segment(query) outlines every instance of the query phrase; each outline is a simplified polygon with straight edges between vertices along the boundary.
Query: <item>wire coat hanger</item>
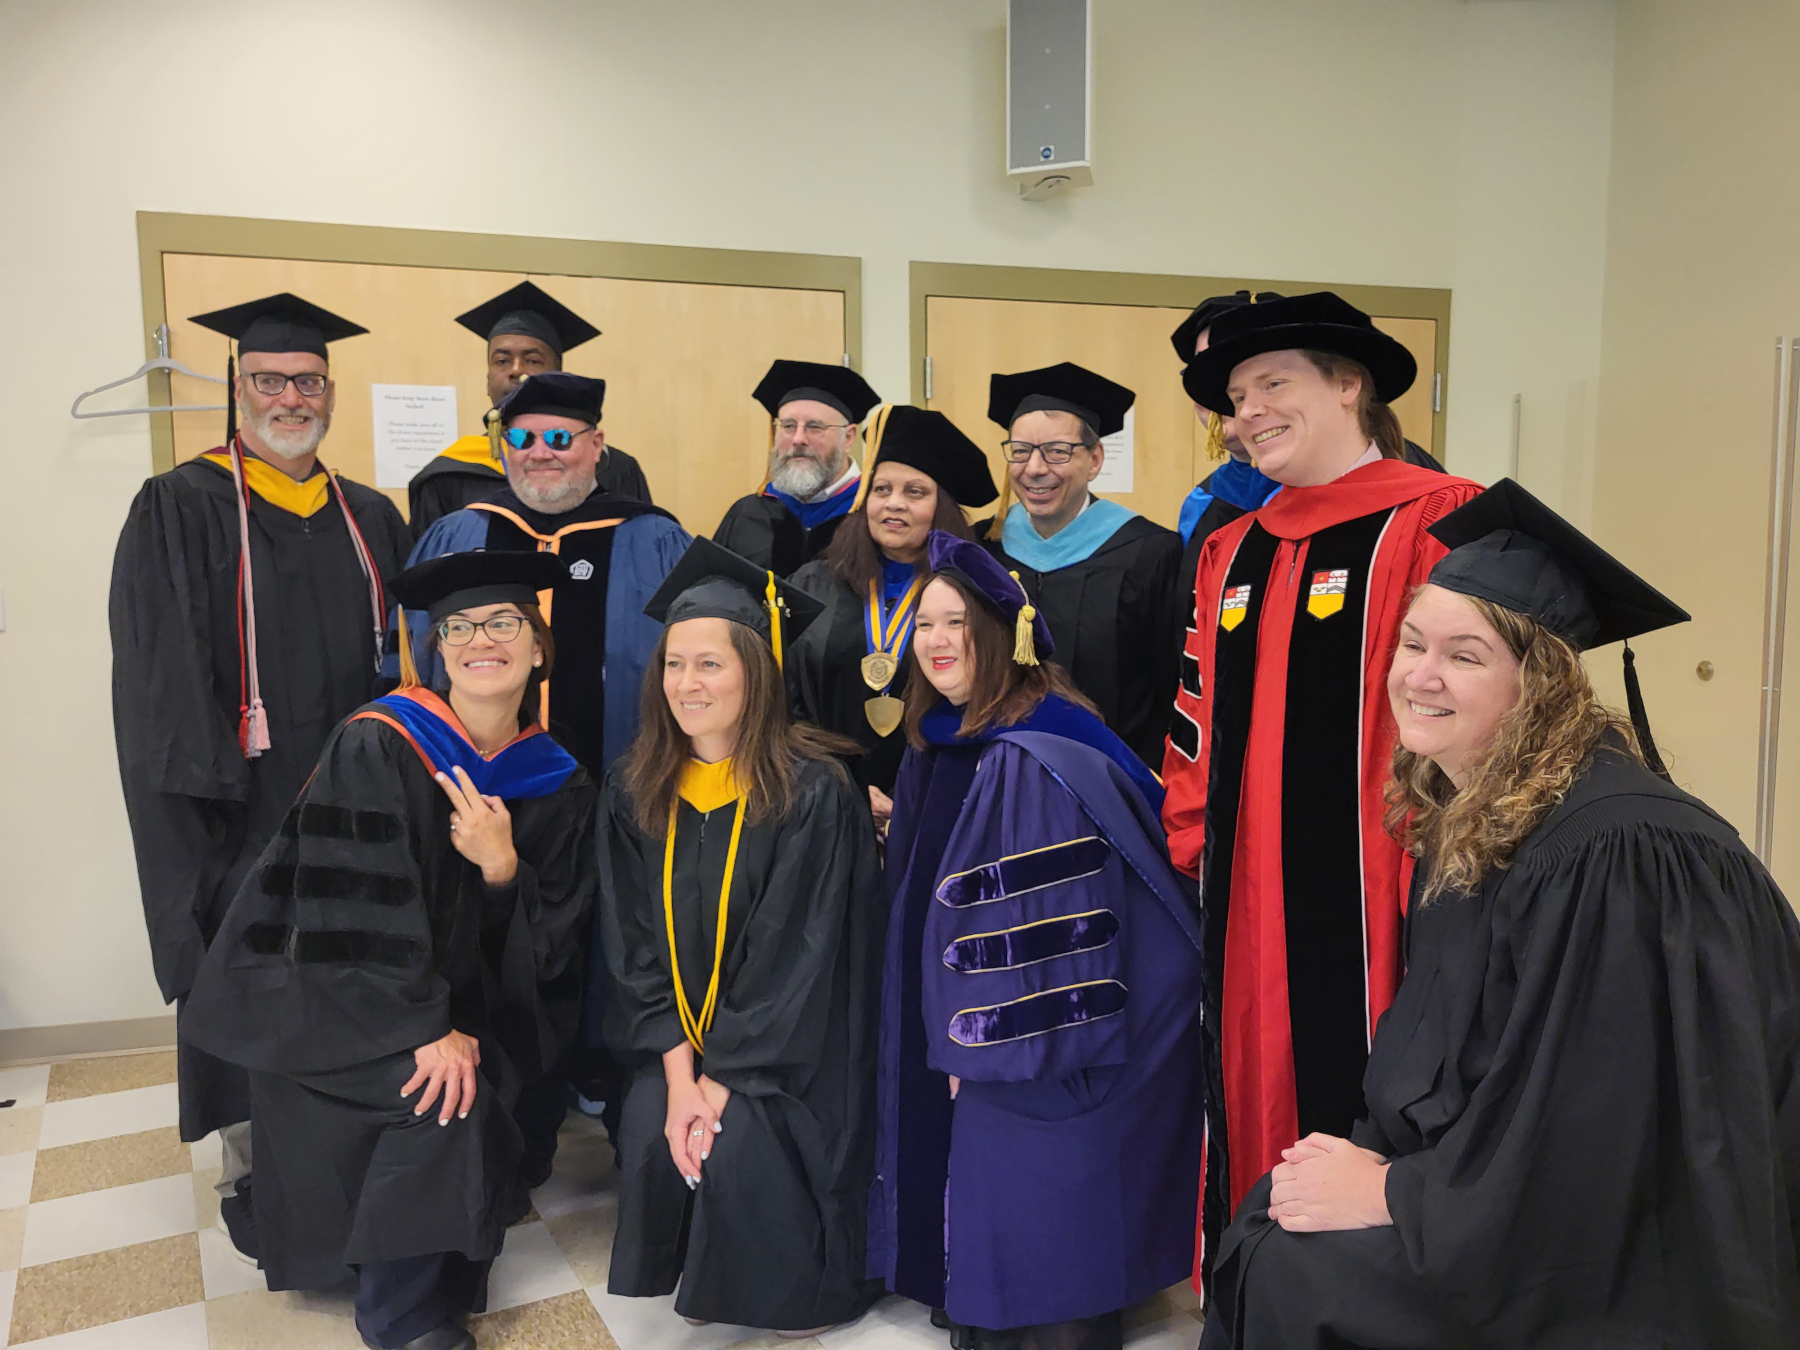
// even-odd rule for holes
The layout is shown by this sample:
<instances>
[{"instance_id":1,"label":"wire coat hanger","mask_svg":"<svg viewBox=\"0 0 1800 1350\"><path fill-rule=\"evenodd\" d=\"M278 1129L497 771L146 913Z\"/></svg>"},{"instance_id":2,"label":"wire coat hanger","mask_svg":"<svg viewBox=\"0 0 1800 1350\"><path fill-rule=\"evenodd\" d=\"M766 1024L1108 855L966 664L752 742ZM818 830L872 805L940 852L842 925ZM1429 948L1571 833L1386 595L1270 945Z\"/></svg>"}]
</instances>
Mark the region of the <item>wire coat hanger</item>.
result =
<instances>
[{"instance_id":1,"label":"wire coat hanger","mask_svg":"<svg viewBox=\"0 0 1800 1350\"><path fill-rule=\"evenodd\" d=\"M146 362L132 374L80 394L72 405L71 416L78 419L88 419L165 412L224 411L227 405L153 405L89 412L82 412L82 403L95 395L132 382L151 373L166 372L224 385L226 380L196 372L169 355L169 328L163 323L155 330L159 356Z\"/></svg>"}]
</instances>

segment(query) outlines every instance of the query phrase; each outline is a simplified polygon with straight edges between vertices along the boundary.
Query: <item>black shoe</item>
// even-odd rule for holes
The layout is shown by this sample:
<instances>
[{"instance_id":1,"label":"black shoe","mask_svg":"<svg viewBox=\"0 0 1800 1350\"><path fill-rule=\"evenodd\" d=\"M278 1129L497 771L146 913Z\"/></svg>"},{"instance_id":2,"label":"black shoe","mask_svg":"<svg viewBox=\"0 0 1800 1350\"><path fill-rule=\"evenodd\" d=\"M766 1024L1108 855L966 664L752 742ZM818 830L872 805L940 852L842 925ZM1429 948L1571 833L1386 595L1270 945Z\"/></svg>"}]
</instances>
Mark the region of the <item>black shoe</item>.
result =
<instances>
[{"instance_id":1,"label":"black shoe","mask_svg":"<svg viewBox=\"0 0 1800 1350\"><path fill-rule=\"evenodd\" d=\"M476 1341L472 1334L452 1322L446 1322L438 1327L393 1349L396 1350L476 1350ZM384 1350L375 1342L363 1336L364 1345L371 1350Z\"/></svg>"},{"instance_id":2,"label":"black shoe","mask_svg":"<svg viewBox=\"0 0 1800 1350\"><path fill-rule=\"evenodd\" d=\"M250 1179L238 1180L234 1195L220 1198L219 1223L239 1258L252 1265L259 1265L259 1250L257 1242Z\"/></svg>"}]
</instances>

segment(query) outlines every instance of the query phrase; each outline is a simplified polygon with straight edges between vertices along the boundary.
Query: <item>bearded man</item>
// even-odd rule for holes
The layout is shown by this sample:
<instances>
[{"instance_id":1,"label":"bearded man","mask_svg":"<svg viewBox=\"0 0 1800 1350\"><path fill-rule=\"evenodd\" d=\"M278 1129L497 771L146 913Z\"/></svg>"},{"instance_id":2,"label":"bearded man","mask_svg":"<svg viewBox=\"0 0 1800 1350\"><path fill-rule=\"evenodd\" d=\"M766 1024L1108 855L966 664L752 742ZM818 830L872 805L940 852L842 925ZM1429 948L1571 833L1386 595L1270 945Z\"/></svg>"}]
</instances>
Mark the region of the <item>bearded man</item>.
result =
<instances>
[{"instance_id":1,"label":"bearded man","mask_svg":"<svg viewBox=\"0 0 1800 1350\"><path fill-rule=\"evenodd\" d=\"M758 492L733 503L715 533L714 541L784 578L823 554L838 526L854 505L862 473L849 454L862 421L881 399L862 377L847 366L777 359L752 395L772 416L772 440L766 482Z\"/></svg>"},{"instance_id":2,"label":"bearded man","mask_svg":"<svg viewBox=\"0 0 1800 1350\"><path fill-rule=\"evenodd\" d=\"M326 344L368 330L286 293L194 318L194 322L237 340L239 368L232 395L244 428L220 447L148 480L132 505L117 547L109 602L116 743L156 977L164 997L181 1009L204 953L244 875L277 831L334 726L372 695L386 614L380 578L399 571L409 537L400 513L386 495L333 475L317 458L336 401ZM240 1254L255 1257L249 1190L248 1084L244 1072L182 1044L178 1056L181 1138L191 1141L219 1128L223 1146L221 1222Z\"/></svg>"}]
</instances>

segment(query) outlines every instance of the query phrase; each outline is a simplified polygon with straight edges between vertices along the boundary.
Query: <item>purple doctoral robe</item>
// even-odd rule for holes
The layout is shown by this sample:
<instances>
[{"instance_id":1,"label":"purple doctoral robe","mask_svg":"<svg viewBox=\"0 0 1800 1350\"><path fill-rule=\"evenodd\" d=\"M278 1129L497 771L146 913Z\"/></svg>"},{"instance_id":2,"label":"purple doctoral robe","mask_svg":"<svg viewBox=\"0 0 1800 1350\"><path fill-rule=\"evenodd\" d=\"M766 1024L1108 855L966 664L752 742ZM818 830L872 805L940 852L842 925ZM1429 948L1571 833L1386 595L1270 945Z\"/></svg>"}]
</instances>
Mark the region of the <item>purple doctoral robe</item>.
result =
<instances>
[{"instance_id":1,"label":"purple doctoral robe","mask_svg":"<svg viewBox=\"0 0 1800 1350\"><path fill-rule=\"evenodd\" d=\"M957 1323L997 1330L1090 1317L1121 1309L1188 1276L1192 1266L1203 1115L1198 1029L1202 974L1200 932L1189 886L1166 860L1153 778L1094 716L1052 697L1023 723L968 743L954 737L955 713L945 706L925 719L930 749L908 752L898 781L887 863L892 900L883 987L877 1169L870 1212L870 1270L897 1293L945 1311ZM963 1080L953 1104L946 1075Z\"/></svg>"}]
</instances>

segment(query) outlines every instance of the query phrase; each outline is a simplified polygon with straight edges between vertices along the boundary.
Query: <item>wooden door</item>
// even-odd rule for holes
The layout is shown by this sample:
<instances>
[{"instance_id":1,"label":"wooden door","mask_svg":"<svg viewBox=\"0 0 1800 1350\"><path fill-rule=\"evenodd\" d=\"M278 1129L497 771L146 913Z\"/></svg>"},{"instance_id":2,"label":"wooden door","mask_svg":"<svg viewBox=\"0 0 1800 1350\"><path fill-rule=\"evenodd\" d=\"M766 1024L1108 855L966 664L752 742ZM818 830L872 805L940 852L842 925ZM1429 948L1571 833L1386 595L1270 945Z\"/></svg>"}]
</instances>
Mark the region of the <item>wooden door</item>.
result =
<instances>
[{"instance_id":1,"label":"wooden door","mask_svg":"<svg viewBox=\"0 0 1800 1350\"><path fill-rule=\"evenodd\" d=\"M567 354L566 370L608 380L604 424L607 436L640 460L657 503L674 513L692 533L710 535L730 503L761 484L769 445L768 415L749 395L773 359L784 357L838 363L846 349L842 292L533 274L530 279L602 329L602 335ZM408 266L338 263L165 253L164 280L172 353L196 370L223 375L227 341L186 318L263 295L289 290L371 329L368 334L332 344L331 358L338 405L321 457L359 482L375 484L371 384L454 385L462 431L479 432L486 408L484 342L455 323L453 317L524 279L525 274ZM224 413L174 414L178 462L220 444ZM176 377L172 392L176 403L220 402L219 387ZM388 494L405 509L405 488L388 487Z\"/></svg>"}]
</instances>

